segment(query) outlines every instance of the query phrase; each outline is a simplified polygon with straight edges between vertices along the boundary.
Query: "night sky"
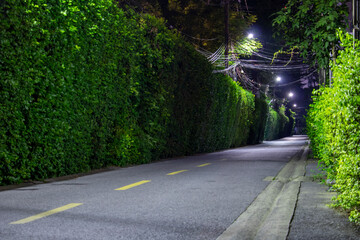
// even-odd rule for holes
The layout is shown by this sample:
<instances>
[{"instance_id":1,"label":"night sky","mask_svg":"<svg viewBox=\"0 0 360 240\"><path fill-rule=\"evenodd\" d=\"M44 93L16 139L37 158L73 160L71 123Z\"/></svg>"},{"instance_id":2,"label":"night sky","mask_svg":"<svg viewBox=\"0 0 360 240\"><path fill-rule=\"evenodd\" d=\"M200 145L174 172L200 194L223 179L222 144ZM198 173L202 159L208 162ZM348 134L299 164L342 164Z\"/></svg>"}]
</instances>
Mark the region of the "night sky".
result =
<instances>
[{"instance_id":1,"label":"night sky","mask_svg":"<svg viewBox=\"0 0 360 240\"><path fill-rule=\"evenodd\" d=\"M283 43L278 39L274 39L273 36L272 21L274 17L271 15L280 10L285 6L288 1L286 0L247 0L249 8L249 12L258 16L258 21L250 29L255 35L258 40L263 43L265 50L275 51L280 49ZM298 118L302 118L306 114L306 110L311 102L311 95L312 89L307 88L302 90L300 83L295 83L284 87L277 88L277 93L283 97L287 97L287 95L290 91L294 93L294 97L289 98L289 105L297 104L297 108L291 108L298 113ZM278 85L285 85L298 80L301 76L299 71L288 71L284 72L278 72L274 74L281 75L282 79L281 83Z\"/></svg>"},{"instance_id":2,"label":"night sky","mask_svg":"<svg viewBox=\"0 0 360 240\"><path fill-rule=\"evenodd\" d=\"M259 34L259 38L260 36L268 41L272 41L272 37L273 31L272 32L271 22L273 18L271 15L280 10L284 7L287 2L287 0L247 0L249 8L249 12L258 16L258 20L254 27Z\"/></svg>"}]
</instances>

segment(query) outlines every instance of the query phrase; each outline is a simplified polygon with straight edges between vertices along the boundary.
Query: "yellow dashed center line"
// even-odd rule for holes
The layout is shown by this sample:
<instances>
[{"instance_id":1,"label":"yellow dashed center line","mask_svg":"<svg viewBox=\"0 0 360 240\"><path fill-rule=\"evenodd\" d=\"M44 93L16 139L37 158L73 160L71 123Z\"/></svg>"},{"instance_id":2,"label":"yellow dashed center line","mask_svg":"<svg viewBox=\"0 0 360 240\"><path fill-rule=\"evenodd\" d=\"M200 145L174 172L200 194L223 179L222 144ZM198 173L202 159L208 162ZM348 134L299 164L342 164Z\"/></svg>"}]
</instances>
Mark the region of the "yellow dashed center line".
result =
<instances>
[{"instance_id":1,"label":"yellow dashed center line","mask_svg":"<svg viewBox=\"0 0 360 240\"><path fill-rule=\"evenodd\" d=\"M166 174L169 175L173 175L178 174L189 170L181 170L179 171L173 172Z\"/></svg>"},{"instance_id":2,"label":"yellow dashed center line","mask_svg":"<svg viewBox=\"0 0 360 240\"><path fill-rule=\"evenodd\" d=\"M116 190L127 190L134 187L150 182L152 181L150 180L145 180L141 181L131 184L115 189Z\"/></svg>"},{"instance_id":3,"label":"yellow dashed center line","mask_svg":"<svg viewBox=\"0 0 360 240\"><path fill-rule=\"evenodd\" d=\"M196 167L204 167L210 165L212 163L207 163L199 165Z\"/></svg>"},{"instance_id":4,"label":"yellow dashed center line","mask_svg":"<svg viewBox=\"0 0 360 240\"><path fill-rule=\"evenodd\" d=\"M48 216L64 211L81 205L84 203L72 203L55 209L38 214L24 219L9 223L12 224L23 224L31 222Z\"/></svg>"}]
</instances>

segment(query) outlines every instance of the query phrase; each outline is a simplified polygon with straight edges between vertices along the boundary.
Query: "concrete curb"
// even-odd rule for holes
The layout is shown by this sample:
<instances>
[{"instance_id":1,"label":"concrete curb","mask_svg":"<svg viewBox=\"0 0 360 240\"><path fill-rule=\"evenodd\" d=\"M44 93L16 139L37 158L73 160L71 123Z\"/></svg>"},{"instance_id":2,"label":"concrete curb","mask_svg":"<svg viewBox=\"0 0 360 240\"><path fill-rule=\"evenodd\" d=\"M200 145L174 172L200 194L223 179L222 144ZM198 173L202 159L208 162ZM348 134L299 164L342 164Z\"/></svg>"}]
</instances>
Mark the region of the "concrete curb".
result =
<instances>
[{"instance_id":1,"label":"concrete curb","mask_svg":"<svg viewBox=\"0 0 360 240\"><path fill-rule=\"evenodd\" d=\"M286 239L288 234L290 225L295 209L300 189L301 181L305 174L305 170L306 162L309 151L309 146L304 146L306 147L290 161L285 165L274 179L265 189L253 202L225 232L218 237L217 240L261 239L267 240L276 239Z\"/></svg>"}]
</instances>

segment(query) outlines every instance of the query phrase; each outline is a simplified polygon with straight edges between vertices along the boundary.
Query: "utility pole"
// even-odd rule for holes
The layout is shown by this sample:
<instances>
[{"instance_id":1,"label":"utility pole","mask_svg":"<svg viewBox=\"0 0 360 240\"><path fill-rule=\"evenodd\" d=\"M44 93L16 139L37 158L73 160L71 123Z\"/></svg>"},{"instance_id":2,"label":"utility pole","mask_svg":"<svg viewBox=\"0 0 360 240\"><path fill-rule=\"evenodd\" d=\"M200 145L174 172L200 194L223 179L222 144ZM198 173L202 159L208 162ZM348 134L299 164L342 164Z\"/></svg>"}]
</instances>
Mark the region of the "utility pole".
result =
<instances>
[{"instance_id":1,"label":"utility pole","mask_svg":"<svg viewBox=\"0 0 360 240\"><path fill-rule=\"evenodd\" d=\"M225 28L225 68L228 68L228 64L229 46L229 1L231 0L225 0L224 6Z\"/></svg>"},{"instance_id":2,"label":"utility pole","mask_svg":"<svg viewBox=\"0 0 360 240\"><path fill-rule=\"evenodd\" d=\"M353 27L354 45L355 48L355 38L358 39L360 39L360 22L360 5L359 0L352 0L352 13Z\"/></svg>"}]
</instances>

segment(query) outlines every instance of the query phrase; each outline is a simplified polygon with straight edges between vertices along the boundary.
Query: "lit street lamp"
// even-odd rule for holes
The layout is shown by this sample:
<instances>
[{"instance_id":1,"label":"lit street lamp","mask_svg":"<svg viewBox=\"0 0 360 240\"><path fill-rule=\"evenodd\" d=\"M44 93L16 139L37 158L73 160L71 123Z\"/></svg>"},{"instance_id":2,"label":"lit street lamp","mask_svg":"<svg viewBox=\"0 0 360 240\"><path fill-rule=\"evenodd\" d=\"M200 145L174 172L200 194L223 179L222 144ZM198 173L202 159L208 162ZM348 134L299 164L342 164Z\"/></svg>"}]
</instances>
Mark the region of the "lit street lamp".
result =
<instances>
[{"instance_id":1,"label":"lit street lamp","mask_svg":"<svg viewBox=\"0 0 360 240\"><path fill-rule=\"evenodd\" d=\"M288 96L291 97L295 96L294 95L291 91Z\"/></svg>"},{"instance_id":2,"label":"lit street lamp","mask_svg":"<svg viewBox=\"0 0 360 240\"><path fill-rule=\"evenodd\" d=\"M280 82L281 81L281 77L279 75L276 79L277 82Z\"/></svg>"},{"instance_id":3,"label":"lit street lamp","mask_svg":"<svg viewBox=\"0 0 360 240\"><path fill-rule=\"evenodd\" d=\"M247 37L250 39L254 38L254 34L253 33L249 33Z\"/></svg>"}]
</instances>

